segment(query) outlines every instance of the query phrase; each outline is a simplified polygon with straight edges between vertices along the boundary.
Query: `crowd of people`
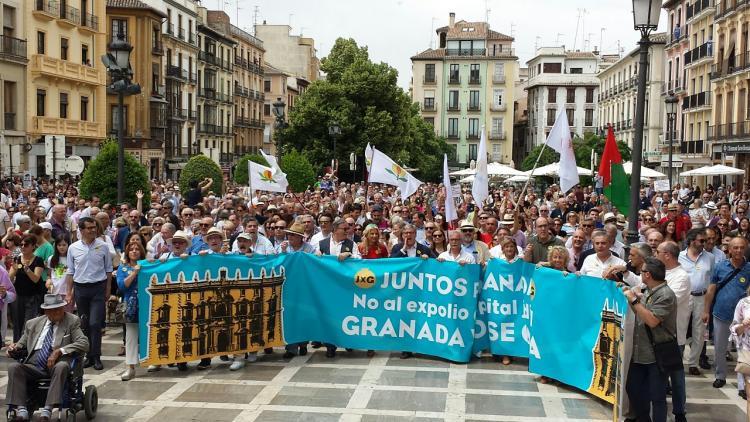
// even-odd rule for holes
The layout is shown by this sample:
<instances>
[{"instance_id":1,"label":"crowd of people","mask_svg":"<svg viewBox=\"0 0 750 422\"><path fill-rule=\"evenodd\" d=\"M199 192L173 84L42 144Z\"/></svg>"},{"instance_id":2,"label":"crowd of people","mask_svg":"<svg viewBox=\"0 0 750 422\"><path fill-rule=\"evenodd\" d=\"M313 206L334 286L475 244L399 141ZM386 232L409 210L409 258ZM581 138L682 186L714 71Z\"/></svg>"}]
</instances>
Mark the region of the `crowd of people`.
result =
<instances>
[{"instance_id":1,"label":"crowd of people","mask_svg":"<svg viewBox=\"0 0 750 422\"><path fill-rule=\"evenodd\" d=\"M445 190L438 184L424 184L408 201L402 201L393 186L337 183L327 179L302 194L252 192L225 183L220 194L213 180L194 181L183 195L174 182L152 182L149 198L137 191L135 204L103 203L99 197L81 198L74 179L52 183L42 178L25 187L18 178L4 182L0 194L0 255L6 265L0 266L1 336L12 322L14 343L21 337L25 323L38 315L46 293L60 294L67 299L66 311L77 312L90 343L86 366L101 370L101 337L110 303L120 303L125 315L123 354L127 365L121 380L132 380L138 360L138 327L135 295L140 261L180 259L196 254L268 254L305 253L337 256L339 260L415 257L484 265L491 259L522 260L564 272L599 277L619 283L635 315L627 389L631 404L627 417L640 421L651 412L653 421L667 420L667 394L672 394L672 410L677 421L685 420L685 378L713 369L716 389L725 386L733 350L750 350L750 299L745 298L750 284L748 192L726 187L677 185L672 192L656 192L652 186L640 189L638 243L625 245L626 218L594 187L577 187L565 194L555 185L522 193L513 187L491 187L489 199L476 205L467 188L456 201L458 219L448 222L445 216ZM655 354L655 345L675 339L688 366L666 371ZM231 360L230 370L238 370L258 358L253 353L242 356L221 356L222 360ZM308 342L286 345L284 358L307 354ZM327 357L336 357L337 345L312 342L311 347L325 347ZM746 400L748 384L738 375L739 395ZM203 359L196 365L199 370L211 367L211 359ZM511 364L511 356L494 356L503 365ZM174 365L180 371L189 370L187 362ZM404 350L400 356L407 360L413 353ZM713 343L713 354L707 352L707 343ZM149 371L163 370L155 365Z\"/></svg>"}]
</instances>

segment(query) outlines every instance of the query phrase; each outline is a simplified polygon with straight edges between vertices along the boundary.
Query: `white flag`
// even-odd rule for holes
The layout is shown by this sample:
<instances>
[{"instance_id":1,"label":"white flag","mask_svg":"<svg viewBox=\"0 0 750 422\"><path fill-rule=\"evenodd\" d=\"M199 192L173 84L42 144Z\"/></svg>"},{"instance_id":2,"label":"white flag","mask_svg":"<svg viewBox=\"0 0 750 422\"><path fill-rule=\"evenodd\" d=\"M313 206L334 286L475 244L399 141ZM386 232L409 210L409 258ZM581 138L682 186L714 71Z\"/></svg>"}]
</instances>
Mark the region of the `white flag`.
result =
<instances>
[{"instance_id":1,"label":"white flag","mask_svg":"<svg viewBox=\"0 0 750 422\"><path fill-rule=\"evenodd\" d=\"M279 171L278 175L273 168L263 166L252 161L248 161L249 186L252 191L261 191L286 192L288 185L285 174Z\"/></svg>"},{"instance_id":2,"label":"white flag","mask_svg":"<svg viewBox=\"0 0 750 422\"><path fill-rule=\"evenodd\" d=\"M279 166L275 157L269 154L266 154L261 148L260 152L271 168L275 170L275 172L282 173L280 166Z\"/></svg>"},{"instance_id":3,"label":"white flag","mask_svg":"<svg viewBox=\"0 0 750 422\"><path fill-rule=\"evenodd\" d=\"M577 166L570 133L570 128L565 110L561 109L558 113L554 124L547 138L547 145L559 153L560 157L559 169L560 185L562 192L566 192L576 185L580 183Z\"/></svg>"},{"instance_id":4,"label":"white flag","mask_svg":"<svg viewBox=\"0 0 750 422\"><path fill-rule=\"evenodd\" d=\"M365 156L367 172L369 173L371 170L373 154L373 149L370 145L369 143L368 143L365 150Z\"/></svg>"},{"instance_id":5,"label":"white flag","mask_svg":"<svg viewBox=\"0 0 750 422\"><path fill-rule=\"evenodd\" d=\"M472 187L472 195L476 203L477 207L481 207L482 203L489 195L489 182L487 166L487 154L486 137L484 128L483 126L481 135L476 163L474 179Z\"/></svg>"},{"instance_id":6,"label":"white flag","mask_svg":"<svg viewBox=\"0 0 750 422\"><path fill-rule=\"evenodd\" d=\"M371 170L369 176L369 182L382 183L399 187L401 193L401 197L404 201L410 196L417 191L422 182L417 179L397 164L388 156L372 147L372 157Z\"/></svg>"},{"instance_id":7,"label":"white flag","mask_svg":"<svg viewBox=\"0 0 750 422\"><path fill-rule=\"evenodd\" d=\"M444 154L444 166L443 183L445 190L445 200L444 207L445 217L446 221L450 223L454 220L458 219L457 213L455 207L453 191L452 187L450 183L448 164L447 154Z\"/></svg>"}]
</instances>

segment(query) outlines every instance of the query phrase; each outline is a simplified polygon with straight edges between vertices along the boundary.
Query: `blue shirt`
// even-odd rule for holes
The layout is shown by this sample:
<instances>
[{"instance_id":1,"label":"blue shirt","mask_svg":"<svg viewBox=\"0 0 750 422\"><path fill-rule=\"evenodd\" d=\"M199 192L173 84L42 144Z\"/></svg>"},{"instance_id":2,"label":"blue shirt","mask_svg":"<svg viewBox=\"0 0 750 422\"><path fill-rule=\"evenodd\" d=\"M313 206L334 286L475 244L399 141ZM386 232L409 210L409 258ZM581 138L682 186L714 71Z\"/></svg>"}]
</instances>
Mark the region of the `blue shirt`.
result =
<instances>
[{"instance_id":1,"label":"blue shirt","mask_svg":"<svg viewBox=\"0 0 750 422\"><path fill-rule=\"evenodd\" d=\"M713 316L722 321L728 322L733 320L734 312L737 303L745 296L750 280L750 263L744 260L741 270L715 295L715 302L713 310ZM718 264L715 268L711 283L717 285L723 282L735 269L732 265L730 260L726 259Z\"/></svg>"},{"instance_id":2,"label":"blue shirt","mask_svg":"<svg viewBox=\"0 0 750 422\"><path fill-rule=\"evenodd\" d=\"M68 251L68 274L73 276L74 282L79 283L94 283L102 281L106 279L108 274L112 274L112 259L107 244L98 237L90 244L86 244L82 239L71 244Z\"/></svg>"},{"instance_id":3,"label":"blue shirt","mask_svg":"<svg viewBox=\"0 0 750 422\"><path fill-rule=\"evenodd\" d=\"M201 234L194 236L192 239L192 245L190 249L188 251L190 256L191 255L196 254L201 251L203 250L207 250L208 249L208 245L203 239Z\"/></svg>"},{"instance_id":4,"label":"blue shirt","mask_svg":"<svg viewBox=\"0 0 750 422\"><path fill-rule=\"evenodd\" d=\"M134 292L137 288L137 279L132 282L129 287L125 287L125 279L133 273L135 267L122 263L118 268L116 275L117 286L119 291L123 293L123 298L125 303L128 303L129 298Z\"/></svg>"}]
</instances>

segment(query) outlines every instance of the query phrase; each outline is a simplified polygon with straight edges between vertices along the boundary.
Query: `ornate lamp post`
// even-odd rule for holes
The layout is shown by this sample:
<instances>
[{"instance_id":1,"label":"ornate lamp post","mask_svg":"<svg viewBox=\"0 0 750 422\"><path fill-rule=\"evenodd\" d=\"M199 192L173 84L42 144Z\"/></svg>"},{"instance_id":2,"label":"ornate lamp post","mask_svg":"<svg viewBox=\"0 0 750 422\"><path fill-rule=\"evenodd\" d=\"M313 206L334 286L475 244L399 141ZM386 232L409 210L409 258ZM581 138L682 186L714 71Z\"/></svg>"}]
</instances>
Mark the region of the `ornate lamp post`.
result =
<instances>
[{"instance_id":1,"label":"ornate lamp post","mask_svg":"<svg viewBox=\"0 0 750 422\"><path fill-rule=\"evenodd\" d=\"M673 144L676 132L676 119L678 99L674 95L670 95L665 100L667 119L667 134L669 137L668 165L669 165L668 172L670 195L671 194L673 181Z\"/></svg>"},{"instance_id":2,"label":"ornate lamp post","mask_svg":"<svg viewBox=\"0 0 750 422\"><path fill-rule=\"evenodd\" d=\"M635 130L633 145L631 184L631 196L628 223L627 240L630 245L639 241L638 228L638 217L641 170L643 151L643 137L645 106L645 97L648 69L648 51L651 43L649 36L651 32L657 29L661 10L661 0L633 0L634 29L641 32L641 38L639 42L640 50L640 55L638 71L638 87L636 103Z\"/></svg>"},{"instance_id":3,"label":"ornate lamp post","mask_svg":"<svg viewBox=\"0 0 750 422\"><path fill-rule=\"evenodd\" d=\"M275 125L275 129L284 129L287 125L285 121L285 109L286 105L284 101L279 96L276 101L272 105L272 113L276 118ZM280 159L281 154L281 150L277 134L275 132L275 142L277 159Z\"/></svg>"},{"instance_id":4,"label":"ornate lamp post","mask_svg":"<svg viewBox=\"0 0 750 422\"><path fill-rule=\"evenodd\" d=\"M117 130L118 148L117 198L118 204L123 202L124 196L124 123L125 119L124 104L124 96L138 94L142 91L140 85L131 83L133 73L130 64L130 55L133 48L125 39L124 33L120 32L115 40L112 41L109 46L109 52L101 57L103 63L112 77L112 83L108 88L118 94L118 125Z\"/></svg>"}]
</instances>

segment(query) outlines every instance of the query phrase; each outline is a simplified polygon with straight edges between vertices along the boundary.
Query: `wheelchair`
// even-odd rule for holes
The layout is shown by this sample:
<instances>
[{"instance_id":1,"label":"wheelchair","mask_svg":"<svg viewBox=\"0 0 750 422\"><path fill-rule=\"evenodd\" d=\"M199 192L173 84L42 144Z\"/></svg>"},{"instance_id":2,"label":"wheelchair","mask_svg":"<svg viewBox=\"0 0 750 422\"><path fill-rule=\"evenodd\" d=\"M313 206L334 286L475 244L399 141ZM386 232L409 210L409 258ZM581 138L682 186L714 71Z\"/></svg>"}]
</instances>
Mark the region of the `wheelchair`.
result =
<instances>
[{"instance_id":1,"label":"wheelchair","mask_svg":"<svg viewBox=\"0 0 750 422\"><path fill-rule=\"evenodd\" d=\"M88 386L83 389L83 368L84 356L74 353L70 362L70 369L67 380L63 389L63 398L58 412L62 421L62 410L66 409L65 422L75 422L78 412L84 411L86 418L90 420L96 417L98 406L98 394L95 386ZM38 409L44 407L51 380L47 378L27 382L27 400L26 407L28 411L30 420ZM15 421L16 415L16 408L9 408L6 413L8 422ZM26 350L18 351L14 357L18 362L22 362L26 354Z\"/></svg>"}]
</instances>

